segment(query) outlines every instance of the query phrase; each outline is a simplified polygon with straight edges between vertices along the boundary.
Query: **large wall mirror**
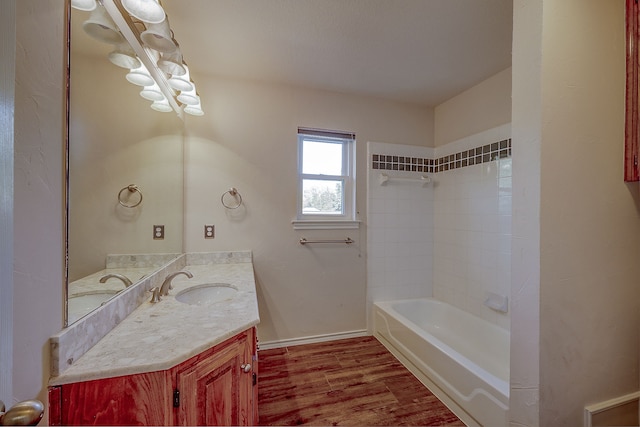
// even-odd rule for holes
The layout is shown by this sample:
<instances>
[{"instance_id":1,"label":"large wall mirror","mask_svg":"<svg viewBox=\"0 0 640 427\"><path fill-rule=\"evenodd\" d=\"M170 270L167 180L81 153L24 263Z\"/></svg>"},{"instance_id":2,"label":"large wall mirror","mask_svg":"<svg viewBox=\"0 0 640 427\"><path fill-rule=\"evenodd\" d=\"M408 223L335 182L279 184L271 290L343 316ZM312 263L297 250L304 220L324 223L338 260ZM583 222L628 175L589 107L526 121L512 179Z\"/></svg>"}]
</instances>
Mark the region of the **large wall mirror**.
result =
<instances>
[{"instance_id":1,"label":"large wall mirror","mask_svg":"<svg viewBox=\"0 0 640 427\"><path fill-rule=\"evenodd\" d=\"M107 57L118 46L101 42L87 35L86 22L96 19L95 13L71 9L69 117L68 238L67 326L126 289L182 251L183 205L183 122L174 112L159 112L151 109L149 101L140 96L141 87L128 82L126 76L129 70L114 65Z\"/></svg>"}]
</instances>

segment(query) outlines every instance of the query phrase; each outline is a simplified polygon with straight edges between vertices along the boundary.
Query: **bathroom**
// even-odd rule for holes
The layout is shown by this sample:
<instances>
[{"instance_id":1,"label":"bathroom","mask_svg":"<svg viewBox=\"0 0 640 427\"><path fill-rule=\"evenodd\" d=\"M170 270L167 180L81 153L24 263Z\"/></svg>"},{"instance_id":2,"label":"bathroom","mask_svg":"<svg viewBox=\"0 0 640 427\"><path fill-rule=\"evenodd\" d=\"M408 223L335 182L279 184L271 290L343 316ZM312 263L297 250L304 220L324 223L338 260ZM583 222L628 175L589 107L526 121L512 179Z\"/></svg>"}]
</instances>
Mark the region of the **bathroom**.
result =
<instances>
[{"instance_id":1,"label":"bathroom","mask_svg":"<svg viewBox=\"0 0 640 427\"><path fill-rule=\"evenodd\" d=\"M624 2L544 1L514 1L511 123L513 146L513 229L511 268L511 379L510 420L523 425L579 425L585 405L639 391L637 288L640 222L636 210L637 185L622 183L622 157L624 74ZM291 218L265 206L292 204L291 195L281 193L276 183L285 178L282 171L261 161L279 155L295 161L294 151L247 144L257 134L268 134L278 139L290 138L288 129L276 128L275 121L288 120L293 133L301 123L287 114L301 105L297 97L317 99L316 108L298 114L316 118L320 126L331 119L326 103L345 102L371 132L358 132L358 141L391 141L420 146L421 142L402 127L387 129L376 121L376 106L368 100L304 90L299 93L259 84L223 79L202 82L210 92L220 93L201 126L222 141L242 141L216 147L216 163L193 169L186 187L193 191L186 200L186 251L228 249L229 243L264 254L268 269L256 262L256 276L266 310L260 315L271 320L274 329L265 331L261 341L279 340L361 329L365 324L366 247L343 249L344 267L335 269L356 287L334 289L311 282L306 285L319 291L308 299L325 303L322 312L310 316L307 300L280 301L281 295L292 290L281 277L286 270L294 277L309 277L308 249L296 243L301 235L291 229ZM13 394L15 401L43 395L48 375L47 339L62 327L62 290L63 216L62 147L62 57L22 56L17 51L15 191L12 246L2 251L3 267L13 268ZM60 4L49 3L28 8L17 6L16 36L25 51L62 51L63 27L43 17L63 15ZM219 195L230 186L236 186L259 215L251 225L226 219L219 211ZM433 132L432 124L424 123L425 112L396 111L398 122L424 127L421 133ZM200 238L201 225L215 220L217 237L210 246ZM259 109L269 109L276 98L285 111L267 121ZM326 312L343 312L340 329L327 325ZM195 186L203 167L209 168L210 184L204 187ZM195 160L206 147L194 138L189 153ZM24 12L38 21L39 31L30 33ZM20 102L28 89L36 92L35 102ZM314 248L314 257L330 257L336 252ZM20 81L38 69L38 78L29 79L32 88ZM468 130L468 134L504 123L498 122ZM362 229L351 238L362 243L366 238ZM247 169L247 176L237 177L232 173L239 168ZM358 170L367 170L365 161L359 157ZM332 277L322 277L322 285L332 284ZM346 121L331 127L352 128ZM252 105L242 116L234 112ZM292 256L268 258L277 252ZM338 310L343 304L351 304L350 310Z\"/></svg>"}]
</instances>

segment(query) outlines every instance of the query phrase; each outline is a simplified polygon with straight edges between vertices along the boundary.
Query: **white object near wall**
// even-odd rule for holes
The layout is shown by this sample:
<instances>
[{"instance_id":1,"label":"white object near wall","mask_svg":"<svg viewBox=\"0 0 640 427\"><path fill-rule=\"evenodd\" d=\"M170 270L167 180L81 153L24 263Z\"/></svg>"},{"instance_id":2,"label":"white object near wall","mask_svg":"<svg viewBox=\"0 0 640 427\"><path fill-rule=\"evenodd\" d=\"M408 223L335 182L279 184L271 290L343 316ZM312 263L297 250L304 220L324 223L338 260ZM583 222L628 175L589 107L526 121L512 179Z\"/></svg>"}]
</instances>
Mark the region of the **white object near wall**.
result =
<instances>
[{"instance_id":1,"label":"white object near wall","mask_svg":"<svg viewBox=\"0 0 640 427\"><path fill-rule=\"evenodd\" d=\"M485 302L484 300L484 305L496 311L503 313L508 313L508 297L504 295L501 295L490 292L487 292Z\"/></svg>"}]
</instances>

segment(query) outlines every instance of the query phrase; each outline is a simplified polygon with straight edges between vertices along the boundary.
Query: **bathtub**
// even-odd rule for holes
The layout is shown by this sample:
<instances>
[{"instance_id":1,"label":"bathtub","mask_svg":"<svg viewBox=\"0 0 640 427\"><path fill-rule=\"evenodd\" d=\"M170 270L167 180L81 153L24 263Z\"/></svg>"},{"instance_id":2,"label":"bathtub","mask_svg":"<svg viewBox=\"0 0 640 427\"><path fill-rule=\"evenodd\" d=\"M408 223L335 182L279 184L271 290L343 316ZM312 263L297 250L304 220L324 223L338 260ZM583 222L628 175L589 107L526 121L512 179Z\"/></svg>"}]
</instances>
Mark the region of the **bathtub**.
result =
<instances>
[{"instance_id":1,"label":"bathtub","mask_svg":"<svg viewBox=\"0 0 640 427\"><path fill-rule=\"evenodd\" d=\"M373 333L392 353L466 424L486 426L506 426L508 422L509 392L509 332L478 317L435 299L419 299L377 302L373 304Z\"/></svg>"}]
</instances>

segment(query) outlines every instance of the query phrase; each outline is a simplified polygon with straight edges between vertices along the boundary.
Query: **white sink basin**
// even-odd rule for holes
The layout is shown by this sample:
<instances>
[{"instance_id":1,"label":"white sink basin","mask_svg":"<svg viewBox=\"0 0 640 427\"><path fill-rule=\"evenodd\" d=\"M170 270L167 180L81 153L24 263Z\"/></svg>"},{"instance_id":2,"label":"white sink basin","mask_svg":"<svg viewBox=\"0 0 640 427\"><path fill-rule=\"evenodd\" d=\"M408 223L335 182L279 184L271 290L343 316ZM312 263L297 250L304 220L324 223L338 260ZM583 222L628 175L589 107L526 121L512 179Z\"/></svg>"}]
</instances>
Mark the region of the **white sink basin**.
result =
<instances>
[{"instance_id":1,"label":"white sink basin","mask_svg":"<svg viewBox=\"0 0 640 427\"><path fill-rule=\"evenodd\" d=\"M69 324L87 314L101 305L118 293L118 291L100 291L96 292L92 292L75 295L71 295L68 300L68 310Z\"/></svg>"},{"instance_id":2,"label":"white sink basin","mask_svg":"<svg viewBox=\"0 0 640 427\"><path fill-rule=\"evenodd\" d=\"M182 303L190 305L207 305L213 303L230 300L236 295L238 289L229 284L223 283L208 283L190 287L176 294L176 300Z\"/></svg>"}]
</instances>

